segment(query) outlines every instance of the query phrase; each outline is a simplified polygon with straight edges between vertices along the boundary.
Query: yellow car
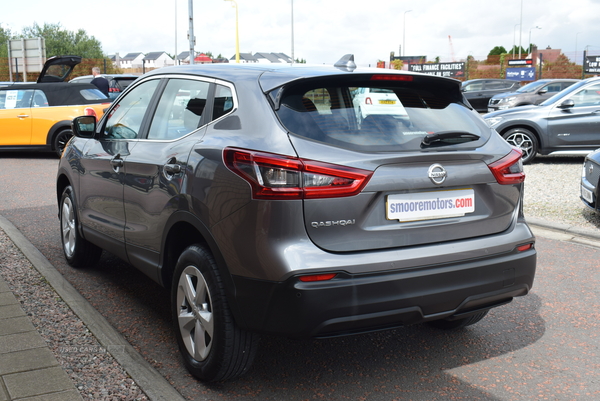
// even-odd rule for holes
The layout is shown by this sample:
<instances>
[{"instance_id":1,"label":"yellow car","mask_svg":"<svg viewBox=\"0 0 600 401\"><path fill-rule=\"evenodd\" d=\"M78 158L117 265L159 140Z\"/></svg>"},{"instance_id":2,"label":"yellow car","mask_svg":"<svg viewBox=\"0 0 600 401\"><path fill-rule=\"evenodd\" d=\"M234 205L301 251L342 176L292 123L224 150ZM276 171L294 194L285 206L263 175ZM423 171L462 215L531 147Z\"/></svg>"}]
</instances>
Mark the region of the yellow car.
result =
<instances>
[{"instance_id":1,"label":"yellow car","mask_svg":"<svg viewBox=\"0 0 600 401\"><path fill-rule=\"evenodd\" d=\"M46 66L51 65L54 69L45 67L38 79L38 83L25 84L21 83L0 87L0 150L25 150L54 151L60 155L66 144L72 136L71 121L76 117L86 115L96 116L98 120L102 115L104 110L112 101L93 85L83 83L79 84L64 82L73 67L80 62L81 58L74 56L53 57L47 61ZM65 57L70 69L66 74L52 75L48 73L56 71L56 67L64 68Z\"/></svg>"}]
</instances>

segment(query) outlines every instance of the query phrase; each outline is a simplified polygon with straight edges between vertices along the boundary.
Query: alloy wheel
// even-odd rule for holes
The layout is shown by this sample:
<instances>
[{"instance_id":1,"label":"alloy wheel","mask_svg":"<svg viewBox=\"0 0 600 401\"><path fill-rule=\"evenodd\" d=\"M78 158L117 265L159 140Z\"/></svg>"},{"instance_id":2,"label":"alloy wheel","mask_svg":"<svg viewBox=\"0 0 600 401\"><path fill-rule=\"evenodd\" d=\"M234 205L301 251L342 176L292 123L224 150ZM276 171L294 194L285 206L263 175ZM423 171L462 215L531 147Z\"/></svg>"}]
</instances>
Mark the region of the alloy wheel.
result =
<instances>
[{"instance_id":1,"label":"alloy wheel","mask_svg":"<svg viewBox=\"0 0 600 401\"><path fill-rule=\"evenodd\" d=\"M210 291L202 274L195 266L187 266L180 276L177 291L177 303L179 310L177 318L182 338L188 353L197 361L202 361L206 359L210 353L213 343L215 328Z\"/></svg>"}]
</instances>

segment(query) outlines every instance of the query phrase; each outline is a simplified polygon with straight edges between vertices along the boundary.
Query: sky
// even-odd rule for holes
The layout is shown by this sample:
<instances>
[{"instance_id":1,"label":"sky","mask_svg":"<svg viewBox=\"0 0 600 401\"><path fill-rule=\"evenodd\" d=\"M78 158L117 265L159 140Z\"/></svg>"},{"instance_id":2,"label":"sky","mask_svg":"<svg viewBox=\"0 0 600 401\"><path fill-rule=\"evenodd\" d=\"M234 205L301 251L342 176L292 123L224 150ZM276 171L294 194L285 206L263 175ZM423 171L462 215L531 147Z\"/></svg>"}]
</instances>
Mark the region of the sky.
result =
<instances>
[{"instance_id":1,"label":"sky","mask_svg":"<svg viewBox=\"0 0 600 401\"><path fill-rule=\"evenodd\" d=\"M383 0L236 0L240 53L281 52L312 64L333 64L346 53L354 54L358 66L374 66L380 60L388 60L392 51L397 57L404 46L404 56L426 56L430 62L439 57L441 62L460 61L471 55L482 61L494 46L504 46L508 51L515 44L527 48L529 39L540 48L560 49L571 59L581 63L584 48L588 50L588 55L600 55L600 0ZM142 1L104 0L88 4L89 12L81 7L56 7L71 3L43 0L27 0L27 13L15 2L5 5L0 16L0 25L16 34L34 24L58 24L70 31L84 30L101 42L103 50L107 55L164 51L172 55L191 49L187 34L190 26L189 0L146 0ZM236 32L236 8L231 0L193 0L193 27L196 40L194 52L209 52L229 58L235 56Z\"/></svg>"}]
</instances>

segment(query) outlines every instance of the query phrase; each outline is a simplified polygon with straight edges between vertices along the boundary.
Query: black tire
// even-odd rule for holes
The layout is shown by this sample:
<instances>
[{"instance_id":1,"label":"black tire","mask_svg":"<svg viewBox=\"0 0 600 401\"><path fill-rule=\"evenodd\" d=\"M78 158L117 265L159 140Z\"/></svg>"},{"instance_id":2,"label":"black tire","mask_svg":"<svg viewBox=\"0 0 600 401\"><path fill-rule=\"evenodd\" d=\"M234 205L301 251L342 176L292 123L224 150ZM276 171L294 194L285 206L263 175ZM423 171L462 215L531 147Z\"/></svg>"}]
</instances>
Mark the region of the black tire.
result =
<instances>
[{"instance_id":1,"label":"black tire","mask_svg":"<svg viewBox=\"0 0 600 401\"><path fill-rule=\"evenodd\" d=\"M530 130L523 128L513 128L503 134L503 138L510 144L520 149L523 153L522 160L525 165L530 162L536 157L539 147L537 137Z\"/></svg>"},{"instance_id":2,"label":"black tire","mask_svg":"<svg viewBox=\"0 0 600 401\"><path fill-rule=\"evenodd\" d=\"M53 142L54 149L60 158L62 154L66 145L73 135L73 133L71 129L64 129L60 131L59 131L54 138L54 144Z\"/></svg>"},{"instance_id":3,"label":"black tire","mask_svg":"<svg viewBox=\"0 0 600 401\"><path fill-rule=\"evenodd\" d=\"M72 186L67 186L64 190L60 200L59 215L61 234L61 241L63 248L63 252L69 265L76 268L92 266L96 264L100 258L103 249L89 242L81 235L77 213L76 201L73 192Z\"/></svg>"},{"instance_id":4,"label":"black tire","mask_svg":"<svg viewBox=\"0 0 600 401\"><path fill-rule=\"evenodd\" d=\"M488 314L488 310L487 310L469 316L461 319L451 320L437 320L428 322L429 325L436 328L444 330L455 330L463 328L474 324L478 322L484 318Z\"/></svg>"},{"instance_id":5,"label":"black tire","mask_svg":"<svg viewBox=\"0 0 600 401\"><path fill-rule=\"evenodd\" d=\"M172 303L171 302L172 314L178 345L186 367L193 376L205 382L212 382L228 380L241 376L250 369L258 348L259 336L238 327L234 320L227 301L222 281L211 253L203 246L193 245L185 249L178 259L174 274L171 291Z\"/></svg>"}]
</instances>

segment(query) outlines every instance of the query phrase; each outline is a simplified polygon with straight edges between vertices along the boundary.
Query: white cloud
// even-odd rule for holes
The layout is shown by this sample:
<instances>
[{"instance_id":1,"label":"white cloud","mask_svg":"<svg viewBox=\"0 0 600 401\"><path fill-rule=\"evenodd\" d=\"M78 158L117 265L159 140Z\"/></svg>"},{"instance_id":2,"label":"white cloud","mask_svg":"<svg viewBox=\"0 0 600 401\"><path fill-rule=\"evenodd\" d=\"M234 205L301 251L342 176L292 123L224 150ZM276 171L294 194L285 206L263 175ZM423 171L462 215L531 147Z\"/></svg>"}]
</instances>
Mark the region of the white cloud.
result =
<instances>
[{"instance_id":1,"label":"white cloud","mask_svg":"<svg viewBox=\"0 0 600 401\"><path fill-rule=\"evenodd\" d=\"M596 18L600 13L600 2L592 0L505 0L501 2L489 0L431 0L424 2L389 0L294 0L294 55L311 63L333 63L345 53L354 53L358 65L374 64L378 59L387 60L391 51L398 53L404 37L404 16L406 20L405 55L425 55L431 60L438 56L444 61L450 61L453 52L455 59L463 59L470 54L482 60L494 46L512 48L513 40L527 48L530 29L538 25L543 29L531 31L532 42L543 48L549 46L562 49L569 57L589 46L590 51L600 55L600 28ZM142 3L105 0L97 7L105 11L101 18L96 11L93 18L79 7L61 8L45 0L29 0L27 14L16 8L3 11L0 23L19 33L23 27L38 23L59 23L68 30L83 29L101 42L106 53L146 52L164 50L171 54L189 49L188 33L188 0L148 0ZM240 52L283 52L291 56L292 40L291 8L292 0L238 0ZM235 10L228 0L194 0L194 27L197 52L208 51L230 58L235 54ZM521 4L523 4L523 30L514 29L521 19Z\"/></svg>"}]
</instances>

